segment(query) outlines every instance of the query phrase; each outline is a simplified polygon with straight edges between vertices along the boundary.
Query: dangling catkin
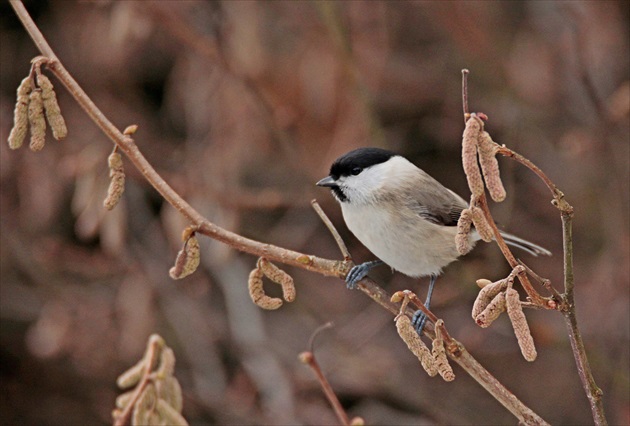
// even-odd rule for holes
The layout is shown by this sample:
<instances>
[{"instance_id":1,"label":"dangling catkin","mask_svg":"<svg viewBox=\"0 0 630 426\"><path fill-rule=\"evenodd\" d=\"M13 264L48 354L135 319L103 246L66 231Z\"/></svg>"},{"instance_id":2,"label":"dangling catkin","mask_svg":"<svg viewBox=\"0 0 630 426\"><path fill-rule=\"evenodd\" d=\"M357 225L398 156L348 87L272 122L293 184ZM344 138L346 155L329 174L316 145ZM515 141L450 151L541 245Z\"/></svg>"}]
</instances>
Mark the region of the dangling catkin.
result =
<instances>
[{"instance_id":1,"label":"dangling catkin","mask_svg":"<svg viewBox=\"0 0 630 426\"><path fill-rule=\"evenodd\" d=\"M250 297L255 304L264 309L273 310L280 308L284 302L280 299L267 296L264 291L263 284L263 271L257 267L251 271L248 281L248 286Z\"/></svg>"},{"instance_id":2,"label":"dangling catkin","mask_svg":"<svg viewBox=\"0 0 630 426\"><path fill-rule=\"evenodd\" d=\"M396 326L398 333L401 338L407 345L409 349L419 360L423 368L430 377L434 377L438 372L433 356L430 351L419 336L411 323L411 320L405 315L399 315L396 319Z\"/></svg>"},{"instance_id":3,"label":"dangling catkin","mask_svg":"<svg viewBox=\"0 0 630 426\"><path fill-rule=\"evenodd\" d=\"M28 113L28 121L29 121L31 137L29 146L32 151L39 151L44 147L45 143L46 123L44 115L44 110L42 97L42 93L40 89L36 89L31 92L29 96Z\"/></svg>"},{"instance_id":4,"label":"dangling catkin","mask_svg":"<svg viewBox=\"0 0 630 426\"><path fill-rule=\"evenodd\" d=\"M439 319L435 324L435 329L436 337L432 343L432 354L435 361L438 372L443 379L449 382L454 380L455 376L451 366L450 366L446 352L443 339L439 331L443 325L443 320Z\"/></svg>"},{"instance_id":5,"label":"dangling catkin","mask_svg":"<svg viewBox=\"0 0 630 426\"><path fill-rule=\"evenodd\" d=\"M32 89L32 85L30 76L22 80L17 90L17 98L14 110L14 125L10 132L8 139L8 144L11 149L17 149L21 147L25 138L28 129L29 101L29 95Z\"/></svg>"},{"instance_id":6,"label":"dangling catkin","mask_svg":"<svg viewBox=\"0 0 630 426\"><path fill-rule=\"evenodd\" d=\"M499 166L496 157L498 146L491 138L488 132L484 131L480 135L478 145L479 159L485 182L491 197L496 202L502 202L506 197L506 193L500 177Z\"/></svg>"},{"instance_id":7,"label":"dangling catkin","mask_svg":"<svg viewBox=\"0 0 630 426\"><path fill-rule=\"evenodd\" d=\"M503 291L507 286L507 279L503 279L493 283L484 283L483 288L479 292L477 297L473 305L472 314L472 318L476 320L479 315L483 311L499 292ZM478 280L478 282L482 280Z\"/></svg>"},{"instance_id":8,"label":"dangling catkin","mask_svg":"<svg viewBox=\"0 0 630 426\"><path fill-rule=\"evenodd\" d=\"M482 195L484 191L484 186L478 164L477 155L477 150L478 140L483 127L482 121L474 115L468 119L463 135L462 144L462 156L463 168L467 178L468 185L472 194L476 198Z\"/></svg>"},{"instance_id":9,"label":"dangling catkin","mask_svg":"<svg viewBox=\"0 0 630 426\"><path fill-rule=\"evenodd\" d=\"M108 162L110 182L107 195L103 203L104 207L108 210L112 210L117 205L120 200L125 188L125 174L123 165L122 156L117 152L112 152L108 158Z\"/></svg>"},{"instance_id":10,"label":"dangling catkin","mask_svg":"<svg viewBox=\"0 0 630 426\"><path fill-rule=\"evenodd\" d=\"M471 206L472 216L472 220L475 228L483 241L488 242L492 241L494 239L494 235L493 231L486 218L481 208L476 206Z\"/></svg>"},{"instance_id":11,"label":"dangling catkin","mask_svg":"<svg viewBox=\"0 0 630 426\"><path fill-rule=\"evenodd\" d=\"M37 83L42 91L42 98L47 120L52 130L53 136L56 140L63 140L67 135L67 128L59 106L57 100L55 92L52 84L48 77L42 74L37 74Z\"/></svg>"},{"instance_id":12,"label":"dangling catkin","mask_svg":"<svg viewBox=\"0 0 630 426\"><path fill-rule=\"evenodd\" d=\"M258 261L258 266L262 271L264 275L272 281L282 286L284 301L291 302L295 300L296 292L293 278L288 274L274 264L270 262L265 258L261 257Z\"/></svg>"},{"instance_id":13,"label":"dangling catkin","mask_svg":"<svg viewBox=\"0 0 630 426\"><path fill-rule=\"evenodd\" d=\"M200 248L199 243L196 237L193 234L184 244L183 248L178 253L175 264L169 271L169 275L174 279L181 279L195 272L200 262Z\"/></svg>"},{"instance_id":14,"label":"dangling catkin","mask_svg":"<svg viewBox=\"0 0 630 426\"><path fill-rule=\"evenodd\" d=\"M504 292L501 292L496 295L481 313L475 318L476 322L480 327L485 328L491 325L494 320L496 320L505 309L506 304Z\"/></svg>"},{"instance_id":15,"label":"dangling catkin","mask_svg":"<svg viewBox=\"0 0 630 426\"><path fill-rule=\"evenodd\" d=\"M470 238L469 236L471 228L472 220L472 214L470 209L464 209L461 213L457 225L457 233L455 239L456 246L457 250L460 255L464 255L468 253L471 249Z\"/></svg>"},{"instance_id":16,"label":"dangling catkin","mask_svg":"<svg viewBox=\"0 0 630 426\"><path fill-rule=\"evenodd\" d=\"M506 292L505 296L508 315L511 321L522 354L527 361L531 362L535 360L537 356L537 353L532 336L520 303L520 298L518 293L514 288L509 288Z\"/></svg>"}]
</instances>

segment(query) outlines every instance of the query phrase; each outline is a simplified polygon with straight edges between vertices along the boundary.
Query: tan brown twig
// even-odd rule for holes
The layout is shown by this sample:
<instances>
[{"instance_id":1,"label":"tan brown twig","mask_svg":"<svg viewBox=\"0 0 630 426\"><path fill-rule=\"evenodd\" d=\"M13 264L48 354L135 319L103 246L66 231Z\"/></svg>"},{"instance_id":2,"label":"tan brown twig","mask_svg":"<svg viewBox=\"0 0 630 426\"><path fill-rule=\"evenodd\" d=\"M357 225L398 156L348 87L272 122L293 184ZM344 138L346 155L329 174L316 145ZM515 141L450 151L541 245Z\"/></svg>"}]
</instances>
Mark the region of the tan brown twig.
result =
<instances>
[{"instance_id":1,"label":"tan brown twig","mask_svg":"<svg viewBox=\"0 0 630 426\"><path fill-rule=\"evenodd\" d=\"M556 306L551 306L552 309L559 309L558 303L559 305L563 300L562 296L555 288L551 283L551 280L544 278L539 275L522 261L521 259L517 259L520 265L524 267L528 275L532 277L547 289L553 296L553 300L549 300L548 303L552 302L557 304Z\"/></svg>"},{"instance_id":2,"label":"tan brown twig","mask_svg":"<svg viewBox=\"0 0 630 426\"><path fill-rule=\"evenodd\" d=\"M331 405L341 424L349 426L351 424L348 416L335 393L332 387L323 373L315 357L313 348L315 337L321 332L332 327L332 323L328 322L315 330L309 339L309 351L300 353L298 357L301 362L309 366L315 374L326 397Z\"/></svg>"},{"instance_id":3,"label":"tan brown twig","mask_svg":"<svg viewBox=\"0 0 630 426\"><path fill-rule=\"evenodd\" d=\"M418 297L416 294L409 290L403 290L403 293L408 297L410 301L420 309L427 317L433 324L438 320L437 316L430 311Z\"/></svg>"},{"instance_id":4,"label":"tan brown twig","mask_svg":"<svg viewBox=\"0 0 630 426\"><path fill-rule=\"evenodd\" d=\"M319 216L322 221L329 230L338 246L343 256L345 261L351 261L352 259L350 254L345 243L332 223L319 204L314 198L311 202L313 208Z\"/></svg>"}]
</instances>

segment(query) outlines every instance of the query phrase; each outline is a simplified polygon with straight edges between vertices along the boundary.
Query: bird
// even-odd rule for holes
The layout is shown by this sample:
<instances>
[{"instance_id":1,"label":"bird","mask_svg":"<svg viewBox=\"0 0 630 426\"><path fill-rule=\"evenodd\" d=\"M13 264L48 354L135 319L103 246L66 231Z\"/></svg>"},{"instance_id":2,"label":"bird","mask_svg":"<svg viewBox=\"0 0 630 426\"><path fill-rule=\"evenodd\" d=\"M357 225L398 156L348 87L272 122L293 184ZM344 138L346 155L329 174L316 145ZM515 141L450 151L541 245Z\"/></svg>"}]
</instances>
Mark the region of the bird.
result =
<instances>
[{"instance_id":1,"label":"bird","mask_svg":"<svg viewBox=\"0 0 630 426\"><path fill-rule=\"evenodd\" d=\"M375 267L384 263L396 271L413 278L431 277L425 305L429 309L435 283L444 268L460 256L455 241L458 220L463 210L469 207L466 201L404 157L389 150L373 147L362 147L351 151L337 158L331 165L329 175L318 181L317 186L329 188L340 206L345 223L354 236L378 258L352 267L345 279L348 288L352 289ZM500 231L507 244L517 247L535 256L551 254L547 249L506 232ZM417 311L412 319L417 332L421 334L427 317L422 311ZM471 249L481 237L473 228L468 237Z\"/></svg>"}]
</instances>

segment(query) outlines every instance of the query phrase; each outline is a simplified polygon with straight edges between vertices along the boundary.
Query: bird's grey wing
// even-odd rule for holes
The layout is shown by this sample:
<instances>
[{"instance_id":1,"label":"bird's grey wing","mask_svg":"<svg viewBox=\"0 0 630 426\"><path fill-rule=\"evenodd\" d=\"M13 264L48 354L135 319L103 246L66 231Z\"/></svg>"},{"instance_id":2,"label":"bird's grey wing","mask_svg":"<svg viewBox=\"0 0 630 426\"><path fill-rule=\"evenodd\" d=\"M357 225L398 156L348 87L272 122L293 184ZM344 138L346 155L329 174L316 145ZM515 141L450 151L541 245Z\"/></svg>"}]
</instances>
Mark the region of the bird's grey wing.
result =
<instances>
[{"instance_id":1,"label":"bird's grey wing","mask_svg":"<svg viewBox=\"0 0 630 426\"><path fill-rule=\"evenodd\" d=\"M456 226L463 209L468 207L466 201L452 191L446 188L426 173L422 172L421 184L409 189L406 194L408 207L413 211L429 222L445 226ZM426 189L431 187L431 191Z\"/></svg>"}]
</instances>

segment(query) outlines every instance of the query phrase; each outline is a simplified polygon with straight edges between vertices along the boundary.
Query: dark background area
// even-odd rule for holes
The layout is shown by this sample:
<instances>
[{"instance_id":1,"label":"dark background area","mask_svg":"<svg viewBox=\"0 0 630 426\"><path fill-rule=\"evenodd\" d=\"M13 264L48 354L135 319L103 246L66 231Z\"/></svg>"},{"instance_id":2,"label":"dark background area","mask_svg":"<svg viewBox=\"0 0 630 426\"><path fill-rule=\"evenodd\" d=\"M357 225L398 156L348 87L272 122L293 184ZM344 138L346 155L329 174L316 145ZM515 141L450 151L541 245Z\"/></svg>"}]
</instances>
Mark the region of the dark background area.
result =
<instances>
[{"instance_id":1,"label":"dark background area","mask_svg":"<svg viewBox=\"0 0 630 426\"><path fill-rule=\"evenodd\" d=\"M560 2L195 2L29 1L25 4L60 59L92 99L120 129L137 123L136 143L162 176L200 212L218 225L251 238L327 258L340 258L333 240L309 204L316 197L346 239L356 262L374 258L349 233L329 192L314 186L337 156L357 146L381 146L398 151L467 199L468 192L461 166L461 68L470 68L470 109L488 114L487 129L495 140L527 156L550 176L575 208L574 233L577 314L596 381L602 390L610 424L630 423L629 331L629 3L624 1ZM247 294L247 276L257 259L202 237L202 264L197 273L179 282L167 276L180 245L180 232L187 224L126 161L127 184L123 202L110 213L101 207L108 183L107 157L112 146L56 79L52 78L70 133L64 142L49 139L43 152L10 151L5 142L11 127L16 88L38 52L6 1L0 4L0 215L0 378L0 417L2 424L77 425L110 423L116 394L115 377L141 357L149 334L159 332L176 352L176 374L184 390L184 416L193 424L333 424L337 422L310 370L297 361L314 329L330 320L336 325L318 337L314 352L350 416L362 416L368 424L516 424L516 420L456 365L452 384L426 375L398 337L391 316L359 292L347 291L342 281L287 267L297 282L297 301L271 313L255 307ZM506 316L482 330L469 318L478 278L499 279L509 271L495 244L482 244L469 255L448 267L438 282L432 308L456 338L519 398L552 424L591 424L590 408L580 384L561 314L552 312L526 311L539 354L534 364L523 360ZM547 247L555 254L548 259L516 254L562 289L561 223L548 191L529 171L506 159L499 159L508 199L490 207L503 228ZM424 296L428 280L414 281L381 267L373 276L390 290L412 288Z\"/></svg>"}]
</instances>

